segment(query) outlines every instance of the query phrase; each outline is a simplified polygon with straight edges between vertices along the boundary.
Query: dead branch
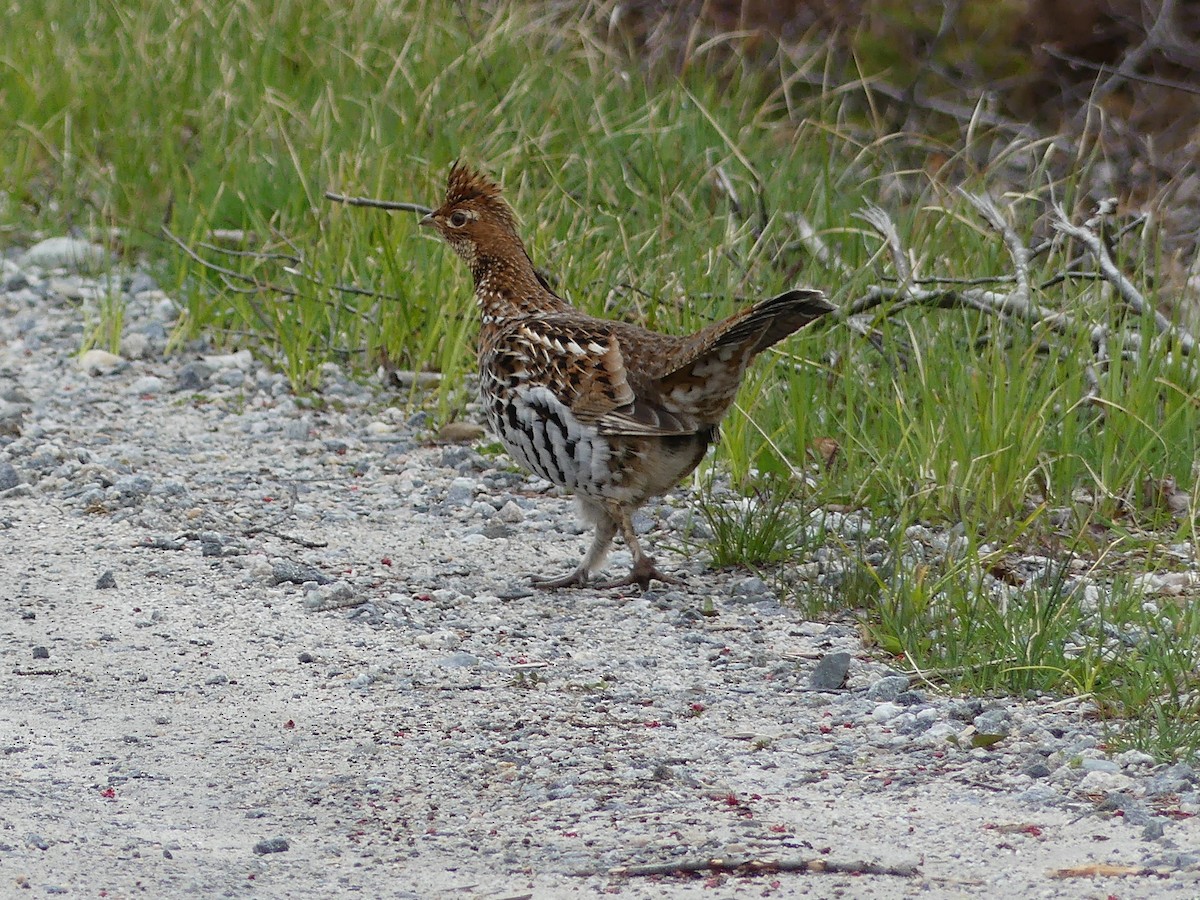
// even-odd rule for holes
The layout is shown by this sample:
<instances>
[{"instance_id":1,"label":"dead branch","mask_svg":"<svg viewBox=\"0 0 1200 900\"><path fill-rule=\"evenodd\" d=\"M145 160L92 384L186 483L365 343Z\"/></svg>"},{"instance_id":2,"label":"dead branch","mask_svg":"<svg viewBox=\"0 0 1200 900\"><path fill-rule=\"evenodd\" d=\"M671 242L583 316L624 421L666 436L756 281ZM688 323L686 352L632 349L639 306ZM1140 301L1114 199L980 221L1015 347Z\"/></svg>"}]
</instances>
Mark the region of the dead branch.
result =
<instances>
[{"instance_id":1,"label":"dead branch","mask_svg":"<svg viewBox=\"0 0 1200 900\"><path fill-rule=\"evenodd\" d=\"M408 202L378 200L378 199L356 196L350 196L328 190L324 192L324 197L332 201L354 206L367 207L395 211L407 211L427 215L433 212L432 208L419 204Z\"/></svg>"},{"instance_id":2,"label":"dead branch","mask_svg":"<svg viewBox=\"0 0 1200 900\"><path fill-rule=\"evenodd\" d=\"M841 257L824 242L807 218L798 212L785 212L784 217L797 232L797 242L785 246L780 253L786 253L798 245L803 247L821 263L844 274L848 274L853 270Z\"/></svg>"},{"instance_id":3,"label":"dead branch","mask_svg":"<svg viewBox=\"0 0 1200 900\"><path fill-rule=\"evenodd\" d=\"M912 284L914 275L905 252L897 229L890 216L881 208L870 203L862 212L855 215L869 224L883 240L890 253L900 284Z\"/></svg>"},{"instance_id":4,"label":"dead branch","mask_svg":"<svg viewBox=\"0 0 1200 900\"><path fill-rule=\"evenodd\" d=\"M1055 219L1053 223L1057 230L1077 240L1084 245L1095 259L1105 279L1112 285L1123 302L1138 315L1152 313L1156 328L1160 334L1173 338L1184 353L1190 354L1196 351L1195 338L1183 327L1175 324L1147 302L1140 292L1116 265L1100 236L1094 228L1071 223L1065 210L1059 205L1054 206Z\"/></svg>"},{"instance_id":5,"label":"dead branch","mask_svg":"<svg viewBox=\"0 0 1200 900\"><path fill-rule=\"evenodd\" d=\"M1031 258L1030 250L1020 238L994 201L989 197L965 191L959 191L963 197L968 200L993 229L1000 234L1013 261L1016 280L1015 299L1028 304L1031 299L1031 292L1029 271Z\"/></svg>"},{"instance_id":6,"label":"dead branch","mask_svg":"<svg viewBox=\"0 0 1200 900\"><path fill-rule=\"evenodd\" d=\"M570 873L577 877L592 877L600 875L615 877L649 877L696 874L710 872L743 875L758 875L785 872L816 874L876 875L910 878L921 873L917 864L888 865L866 861L852 861L842 862L820 858L728 860L716 858L705 860L691 860L620 867L607 870L584 870Z\"/></svg>"}]
</instances>

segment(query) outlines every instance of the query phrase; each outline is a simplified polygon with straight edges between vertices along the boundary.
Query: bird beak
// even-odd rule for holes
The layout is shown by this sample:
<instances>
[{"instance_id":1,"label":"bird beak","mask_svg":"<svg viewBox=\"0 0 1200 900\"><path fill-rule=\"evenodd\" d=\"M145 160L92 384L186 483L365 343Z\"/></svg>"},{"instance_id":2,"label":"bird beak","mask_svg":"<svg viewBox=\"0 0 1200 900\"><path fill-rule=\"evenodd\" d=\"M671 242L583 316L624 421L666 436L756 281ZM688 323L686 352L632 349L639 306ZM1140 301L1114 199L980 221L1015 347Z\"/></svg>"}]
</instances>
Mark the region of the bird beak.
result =
<instances>
[{"instance_id":1,"label":"bird beak","mask_svg":"<svg viewBox=\"0 0 1200 900\"><path fill-rule=\"evenodd\" d=\"M435 225L434 215L430 213L421 218L418 225L425 226L431 226Z\"/></svg>"}]
</instances>

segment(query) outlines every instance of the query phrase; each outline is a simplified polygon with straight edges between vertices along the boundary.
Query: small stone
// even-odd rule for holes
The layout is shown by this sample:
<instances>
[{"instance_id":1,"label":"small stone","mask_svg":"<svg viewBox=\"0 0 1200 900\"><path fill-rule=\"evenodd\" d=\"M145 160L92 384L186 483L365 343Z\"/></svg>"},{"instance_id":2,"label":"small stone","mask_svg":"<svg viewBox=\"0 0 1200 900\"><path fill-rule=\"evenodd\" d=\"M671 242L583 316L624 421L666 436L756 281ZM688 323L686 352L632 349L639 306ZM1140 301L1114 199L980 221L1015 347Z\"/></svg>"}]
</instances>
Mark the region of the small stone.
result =
<instances>
[{"instance_id":1,"label":"small stone","mask_svg":"<svg viewBox=\"0 0 1200 900\"><path fill-rule=\"evenodd\" d=\"M117 587L117 583L112 570L107 570L99 577L96 584L96 588L101 590L108 589L113 589Z\"/></svg>"},{"instance_id":2,"label":"small stone","mask_svg":"<svg viewBox=\"0 0 1200 900\"><path fill-rule=\"evenodd\" d=\"M121 357L107 351L97 348L93 348L82 354L78 359L77 363L80 369L92 376L111 374L124 366L125 362Z\"/></svg>"},{"instance_id":3,"label":"small stone","mask_svg":"<svg viewBox=\"0 0 1200 900\"><path fill-rule=\"evenodd\" d=\"M1080 768L1086 772L1094 772L1115 773L1120 772L1121 766L1116 762L1105 758L1097 757L1084 757L1080 762Z\"/></svg>"},{"instance_id":4,"label":"small stone","mask_svg":"<svg viewBox=\"0 0 1200 900\"><path fill-rule=\"evenodd\" d=\"M884 723L896 718L901 715L905 711L903 707L891 702L884 702L877 705L872 711L871 716L874 721L878 723Z\"/></svg>"},{"instance_id":5,"label":"small stone","mask_svg":"<svg viewBox=\"0 0 1200 900\"><path fill-rule=\"evenodd\" d=\"M151 375L139 377L129 385L128 392L137 395L156 395L161 394L164 390L165 384L162 378Z\"/></svg>"},{"instance_id":6,"label":"small stone","mask_svg":"<svg viewBox=\"0 0 1200 900\"><path fill-rule=\"evenodd\" d=\"M437 435L437 440L449 443L465 443L479 440L483 438L486 432L482 426L475 423L457 421L448 423L441 428Z\"/></svg>"},{"instance_id":7,"label":"small stone","mask_svg":"<svg viewBox=\"0 0 1200 900\"><path fill-rule=\"evenodd\" d=\"M120 345L121 354L128 359L143 359L151 356L151 341L148 335L138 332L133 332L123 336Z\"/></svg>"},{"instance_id":8,"label":"small stone","mask_svg":"<svg viewBox=\"0 0 1200 900\"><path fill-rule=\"evenodd\" d=\"M1151 767L1155 765L1156 761L1154 757L1137 749L1132 749L1121 753L1115 757L1115 761L1122 767Z\"/></svg>"},{"instance_id":9,"label":"small stone","mask_svg":"<svg viewBox=\"0 0 1200 900\"><path fill-rule=\"evenodd\" d=\"M208 387L213 371L211 367L203 362L193 361L181 367L176 376L175 391L201 391Z\"/></svg>"},{"instance_id":10,"label":"small stone","mask_svg":"<svg viewBox=\"0 0 1200 900\"><path fill-rule=\"evenodd\" d=\"M20 477L15 468L11 463L5 462L0 462L0 491L4 491L17 486L21 483Z\"/></svg>"},{"instance_id":11,"label":"small stone","mask_svg":"<svg viewBox=\"0 0 1200 900\"><path fill-rule=\"evenodd\" d=\"M114 483L112 489L126 505L139 503L150 493L154 486L152 479L144 475L127 475L119 477Z\"/></svg>"},{"instance_id":12,"label":"small stone","mask_svg":"<svg viewBox=\"0 0 1200 900\"><path fill-rule=\"evenodd\" d=\"M1050 769L1043 761L1036 761L1029 764L1022 769L1022 774L1034 779L1040 779L1049 777L1051 773Z\"/></svg>"},{"instance_id":13,"label":"small stone","mask_svg":"<svg viewBox=\"0 0 1200 900\"><path fill-rule=\"evenodd\" d=\"M740 580L733 585L731 592L734 597L744 597L757 598L762 597L771 593L770 587L760 578L756 576L749 576Z\"/></svg>"},{"instance_id":14,"label":"small stone","mask_svg":"<svg viewBox=\"0 0 1200 900\"><path fill-rule=\"evenodd\" d=\"M902 693L908 690L910 682L908 676L898 675L882 677L869 687L866 693L867 699L876 702L895 702Z\"/></svg>"},{"instance_id":15,"label":"small stone","mask_svg":"<svg viewBox=\"0 0 1200 900\"><path fill-rule=\"evenodd\" d=\"M313 610L327 610L357 606L361 606L366 602L366 598L356 594L351 585L343 581L333 581L327 584L317 584L313 582L305 582L305 594L302 602L306 608Z\"/></svg>"},{"instance_id":16,"label":"small stone","mask_svg":"<svg viewBox=\"0 0 1200 900\"><path fill-rule=\"evenodd\" d=\"M104 267L108 261L108 254L102 246L83 240L65 236L48 238L37 243L23 254L19 264L24 267L34 266L44 269L69 269L78 271L95 270Z\"/></svg>"},{"instance_id":17,"label":"small stone","mask_svg":"<svg viewBox=\"0 0 1200 900\"><path fill-rule=\"evenodd\" d=\"M458 646L461 642L461 637L457 632L447 629L442 629L426 634L418 635L415 639L415 643L419 646L426 649L438 649L445 650Z\"/></svg>"},{"instance_id":18,"label":"small stone","mask_svg":"<svg viewBox=\"0 0 1200 900\"><path fill-rule=\"evenodd\" d=\"M30 832L26 836L25 841L27 845L36 849L44 851L49 849L49 843L40 834Z\"/></svg>"},{"instance_id":19,"label":"small stone","mask_svg":"<svg viewBox=\"0 0 1200 900\"><path fill-rule=\"evenodd\" d=\"M245 383L246 379L245 372L239 368L227 368L217 372L213 379L216 383L231 387L240 387Z\"/></svg>"},{"instance_id":20,"label":"small stone","mask_svg":"<svg viewBox=\"0 0 1200 900\"><path fill-rule=\"evenodd\" d=\"M285 838L279 837L275 837L262 840L256 843L252 849L255 854L262 855L285 852L289 850L289 843Z\"/></svg>"},{"instance_id":21,"label":"small stone","mask_svg":"<svg viewBox=\"0 0 1200 900\"><path fill-rule=\"evenodd\" d=\"M1114 793L1128 790L1134 783L1133 779L1123 774L1105 771L1090 771L1078 783L1077 790L1082 793L1099 793L1103 794Z\"/></svg>"},{"instance_id":22,"label":"small stone","mask_svg":"<svg viewBox=\"0 0 1200 900\"><path fill-rule=\"evenodd\" d=\"M809 686L815 690L838 690L844 687L847 678L851 655L846 652L834 652L826 655L817 663L809 677Z\"/></svg>"},{"instance_id":23,"label":"small stone","mask_svg":"<svg viewBox=\"0 0 1200 900\"><path fill-rule=\"evenodd\" d=\"M298 656L298 661L303 664L306 664L315 662L315 658L313 654L307 651L302 651Z\"/></svg>"},{"instance_id":24,"label":"small stone","mask_svg":"<svg viewBox=\"0 0 1200 900\"><path fill-rule=\"evenodd\" d=\"M320 585L330 584L334 580L313 567L285 559L273 561L271 577L273 584L289 583L302 584L309 582L315 582Z\"/></svg>"},{"instance_id":25,"label":"small stone","mask_svg":"<svg viewBox=\"0 0 1200 900\"><path fill-rule=\"evenodd\" d=\"M1151 819L1143 828L1142 839L1146 841L1152 841L1157 840L1163 837L1165 832L1165 820L1161 818L1156 817Z\"/></svg>"},{"instance_id":26,"label":"small stone","mask_svg":"<svg viewBox=\"0 0 1200 900\"><path fill-rule=\"evenodd\" d=\"M433 372L418 372L402 370L389 373L391 382L398 387L408 389L415 387L425 389L436 387L441 381L441 373ZM410 423L411 427L424 427L424 420L419 424ZM417 415L425 415L423 412Z\"/></svg>"},{"instance_id":27,"label":"small stone","mask_svg":"<svg viewBox=\"0 0 1200 900\"><path fill-rule=\"evenodd\" d=\"M49 659L50 655L48 648L44 646L36 646L32 648L32 657L35 659Z\"/></svg>"},{"instance_id":28,"label":"small stone","mask_svg":"<svg viewBox=\"0 0 1200 900\"><path fill-rule=\"evenodd\" d=\"M978 734L989 737L1004 737L1010 733L1009 714L1006 710L1000 709L986 710L974 718L973 724Z\"/></svg>"},{"instance_id":29,"label":"small stone","mask_svg":"<svg viewBox=\"0 0 1200 900\"><path fill-rule=\"evenodd\" d=\"M465 477L456 477L451 482L446 494L445 503L450 506L468 506L474 499L478 486L477 482L473 479Z\"/></svg>"},{"instance_id":30,"label":"small stone","mask_svg":"<svg viewBox=\"0 0 1200 900\"><path fill-rule=\"evenodd\" d=\"M479 666L481 661L478 657L468 652L463 651L459 651L447 655L440 660L439 664L444 668L474 668Z\"/></svg>"},{"instance_id":31,"label":"small stone","mask_svg":"<svg viewBox=\"0 0 1200 900\"><path fill-rule=\"evenodd\" d=\"M525 512L513 501L509 499L500 509L495 516L502 522L510 524L515 524L523 522L525 518Z\"/></svg>"},{"instance_id":32,"label":"small stone","mask_svg":"<svg viewBox=\"0 0 1200 900\"><path fill-rule=\"evenodd\" d=\"M126 292L132 296L150 291L157 290L158 286L154 278L146 272L135 272L131 278Z\"/></svg>"},{"instance_id":33,"label":"small stone","mask_svg":"<svg viewBox=\"0 0 1200 900\"><path fill-rule=\"evenodd\" d=\"M219 686L229 684L229 677L223 673L219 673L212 676L205 680L205 684L209 686Z\"/></svg>"}]
</instances>

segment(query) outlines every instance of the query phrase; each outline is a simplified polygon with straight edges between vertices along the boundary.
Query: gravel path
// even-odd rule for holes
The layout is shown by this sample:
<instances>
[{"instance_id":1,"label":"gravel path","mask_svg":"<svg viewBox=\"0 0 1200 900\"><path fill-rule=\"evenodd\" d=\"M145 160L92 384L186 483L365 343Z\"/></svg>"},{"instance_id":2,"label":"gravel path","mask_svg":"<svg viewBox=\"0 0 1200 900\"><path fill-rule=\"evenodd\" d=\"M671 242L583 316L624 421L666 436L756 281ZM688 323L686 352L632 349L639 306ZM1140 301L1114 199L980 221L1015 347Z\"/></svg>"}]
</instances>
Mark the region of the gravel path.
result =
<instances>
[{"instance_id":1,"label":"gravel path","mask_svg":"<svg viewBox=\"0 0 1200 900\"><path fill-rule=\"evenodd\" d=\"M1200 897L1200 779L1192 767L1158 766L1138 752L1107 756L1101 729L1079 704L947 698L910 684L865 653L852 627L807 623L757 580L662 553L664 563L688 573L688 589L634 596L584 590L534 594L523 575L570 567L586 545L569 500L468 445L434 446L417 417L388 406L389 395L327 371L324 410L313 409L248 355L162 354L176 307L145 273L78 274L78 261L101 262L103 252L66 241L5 252L0 273L0 576L3 586L0 824L0 896L492 897L634 896ZM86 310L109 290L128 305L121 355L77 355ZM702 865L709 860L771 860L829 870L660 877L633 867ZM688 517L685 494L648 511L652 545ZM970 731L1003 737L989 749L971 748Z\"/></svg>"}]
</instances>

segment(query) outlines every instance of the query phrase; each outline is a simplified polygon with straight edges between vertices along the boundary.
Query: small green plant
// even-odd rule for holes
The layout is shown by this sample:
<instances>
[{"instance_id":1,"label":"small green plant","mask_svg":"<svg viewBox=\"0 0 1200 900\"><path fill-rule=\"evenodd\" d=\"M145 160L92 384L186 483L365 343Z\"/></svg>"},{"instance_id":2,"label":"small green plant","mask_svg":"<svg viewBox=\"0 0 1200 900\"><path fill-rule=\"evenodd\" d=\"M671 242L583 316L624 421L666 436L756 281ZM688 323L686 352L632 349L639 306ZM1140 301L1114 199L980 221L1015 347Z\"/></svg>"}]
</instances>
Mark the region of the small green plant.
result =
<instances>
[{"instance_id":1,"label":"small green plant","mask_svg":"<svg viewBox=\"0 0 1200 900\"><path fill-rule=\"evenodd\" d=\"M83 308L84 322L84 335L80 351L96 348L101 349L117 355L120 351L126 309L124 297L118 285L100 294L93 304L85 304Z\"/></svg>"},{"instance_id":2,"label":"small green plant","mask_svg":"<svg viewBox=\"0 0 1200 900\"><path fill-rule=\"evenodd\" d=\"M802 514L796 489L781 479L772 479L756 485L747 496L728 495L719 499L710 487L698 502L699 510L711 533L707 546L714 567L721 568L736 566L758 567L775 565L795 559L805 545Z\"/></svg>"}]
</instances>

